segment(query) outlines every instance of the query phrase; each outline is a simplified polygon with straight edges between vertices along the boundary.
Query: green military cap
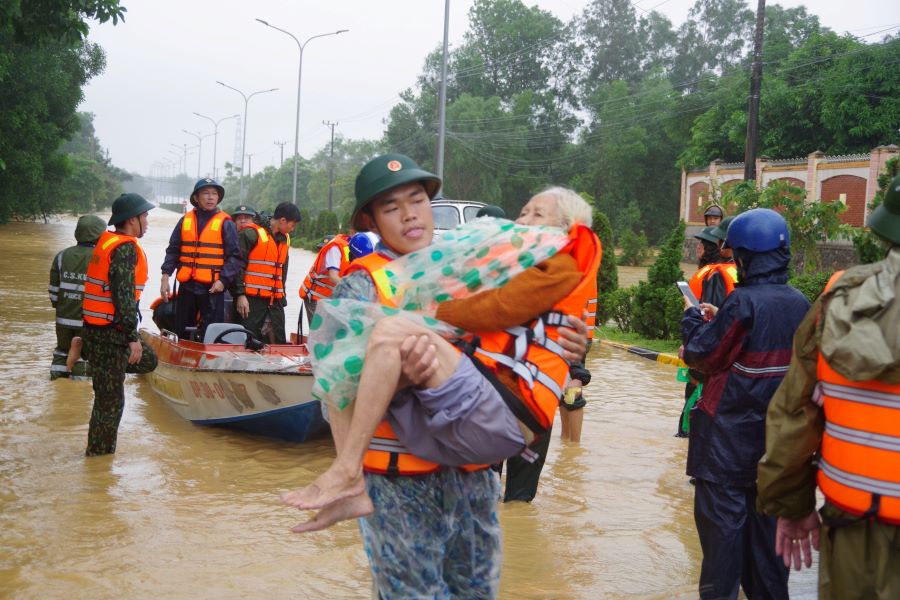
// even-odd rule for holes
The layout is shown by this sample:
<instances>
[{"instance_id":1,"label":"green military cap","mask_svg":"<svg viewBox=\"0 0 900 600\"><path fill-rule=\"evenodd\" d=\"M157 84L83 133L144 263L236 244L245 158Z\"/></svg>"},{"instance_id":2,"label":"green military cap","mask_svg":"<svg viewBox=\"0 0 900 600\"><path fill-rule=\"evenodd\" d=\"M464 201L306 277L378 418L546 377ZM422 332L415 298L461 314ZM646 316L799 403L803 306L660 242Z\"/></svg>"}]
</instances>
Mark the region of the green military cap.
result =
<instances>
[{"instance_id":1,"label":"green military cap","mask_svg":"<svg viewBox=\"0 0 900 600\"><path fill-rule=\"evenodd\" d=\"M140 195L135 193L123 193L112 203L112 214L108 222L112 226L123 222L132 217L138 216L156 207Z\"/></svg>"},{"instance_id":2,"label":"green military cap","mask_svg":"<svg viewBox=\"0 0 900 600\"><path fill-rule=\"evenodd\" d=\"M710 242L714 244L718 243L721 238L716 237L713 233L716 228L715 226L706 226L699 232L693 236L694 238Z\"/></svg>"},{"instance_id":3,"label":"green military cap","mask_svg":"<svg viewBox=\"0 0 900 600\"><path fill-rule=\"evenodd\" d=\"M435 175L420 168L417 163L407 156L400 154L386 154L372 159L367 164L363 166L355 181L356 204L351 219L352 226L358 230L366 229L359 223L358 218L363 209L369 205L374 198L380 194L398 186L415 182L421 182L427 192L429 199L433 198L441 186L441 180Z\"/></svg>"},{"instance_id":4,"label":"green military cap","mask_svg":"<svg viewBox=\"0 0 900 600\"><path fill-rule=\"evenodd\" d=\"M102 219L94 215L85 215L80 217L77 223L74 235L77 242L86 243L95 243L106 230L107 226Z\"/></svg>"}]
</instances>

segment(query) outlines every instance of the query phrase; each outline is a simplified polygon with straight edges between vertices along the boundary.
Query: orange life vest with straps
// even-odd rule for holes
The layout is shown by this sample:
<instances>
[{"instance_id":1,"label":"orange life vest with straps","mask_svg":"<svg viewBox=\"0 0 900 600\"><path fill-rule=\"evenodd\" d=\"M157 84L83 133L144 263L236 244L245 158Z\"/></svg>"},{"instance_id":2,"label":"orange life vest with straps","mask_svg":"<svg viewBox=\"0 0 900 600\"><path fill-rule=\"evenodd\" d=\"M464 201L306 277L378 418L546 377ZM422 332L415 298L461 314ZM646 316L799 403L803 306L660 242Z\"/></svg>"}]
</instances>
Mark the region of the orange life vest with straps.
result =
<instances>
[{"instance_id":1,"label":"orange life vest with straps","mask_svg":"<svg viewBox=\"0 0 900 600\"><path fill-rule=\"evenodd\" d=\"M349 236L342 234L336 234L320 251L313 265L299 289L299 297L304 298L309 298L315 302L333 295L334 285L328 273L325 263L328 252L335 247L339 248L341 253L341 261L338 274L342 277L346 274L350 263Z\"/></svg>"},{"instance_id":2,"label":"orange life vest with straps","mask_svg":"<svg viewBox=\"0 0 900 600\"><path fill-rule=\"evenodd\" d=\"M558 343L560 326L568 326L568 316L582 317L586 308L591 310L596 307L597 287L596 278L602 255L601 242L590 228L576 223L569 232L570 241L561 251L572 255L582 276L575 288L547 312L527 324L496 332L476 333L474 356L495 372L501 367L509 368L518 378L520 395L524 398L526 413L511 407L517 418L537 434L546 432L552 424L560 400L569 381L569 365L563 356L563 349Z\"/></svg>"},{"instance_id":3,"label":"orange life vest with straps","mask_svg":"<svg viewBox=\"0 0 900 600\"><path fill-rule=\"evenodd\" d=\"M712 270L712 264L707 264L699 269L691 278L689 282L689 286L695 297L699 300L702 294L702 289L703 283Z\"/></svg>"},{"instance_id":4,"label":"orange life vest with straps","mask_svg":"<svg viewBox=\"0 0 900 600\"><path fill-rule=\"evenodd\" d=\"M136 237L107 231L100 236L89 261L86 275L83 306L83 318L85 323L96 326L107 326L113 323L116 313L110 288L109 271L112 251L126 243L133 243L137 251L137 261L134 274L135 294L135 311L148 277L148 268L146 256Z\"/></svg>"},{"instance_id":5,"label":"orange life vest with straps","mask_svg":"<svg viewBox=\"0 0 900 600\"><path fill-rule=\"evenodd\" d=\"M714 273L719 273L724 282L725 288L726 296L733 292L738 279L738 274L736 265L732 262L726 263L716 263L707 265L710 269L704 280L706 280L713 276Z\"/></svg>"},{"instance_id":6,"label":"orange life vest with straps","mask_svg":"<svg viewBox=\"0 0 900 600\"><path fill-rule=\"evenodd\" d=\"M827 501L846 512L863 517L872 517L891 524L900 525L900 384L887 384L876 380L862 381L851 381L834 371L820 353L818 358L816 394L822 397L825 416L825 429L822 440L817 482ZM825 289L826 293L844 272L840 271L833 275Z\"/></svg>"},{"instance_id":7,"label":"orange life vest with straps","mask_svg":"<svg viewBox=\"0 0 900 600\"><path fill-rule=\"evenodd\" d=\"M279 243L265 228L253 223L247 226L256 230L258 237L257 245L249 252L247 259L247 265L244 278L245 294L249 296L258 296L271 299L280 299L284 297L283 276L283 268L287 259L290 240L288 235L286 242Z\"/></svg>"},{"instance_id":8,"label":"orange life vest with straps","mask_svg":"<svg viewBox=\"0 0 900 600\"><path fill-rule=\"evenodd\" d=\"M181 238L180 261L177 273L177 281L182 282L193 280L203 283L210 284L219 279L219 274L224 264L225 255L222 230L225 221L230 220L229 216L221 210L210 218L201 232L197 232L197 211L194 209L183 216L181 231Z\"/></svg>"},{"instance_id":9,"label":"orange life vest with straps","mask_svg":"<svg viewBox=\"0 0 900 600\"><path fill-rule=\"evenodd\" d=\"M364 471L390 475L420 475L435 472L443 468L441 465L415 456L399 441L388 421L385 419L380 422L375 431L363 460ZM394 295L384 268L392 260L377 252L354 260L347 273L359 270L366 271L375 285L380 303L386 306L396 307ZM463 465L460 469L467 471L474 471L486 469L489 465Z\"/></svg>"}]
</instances>

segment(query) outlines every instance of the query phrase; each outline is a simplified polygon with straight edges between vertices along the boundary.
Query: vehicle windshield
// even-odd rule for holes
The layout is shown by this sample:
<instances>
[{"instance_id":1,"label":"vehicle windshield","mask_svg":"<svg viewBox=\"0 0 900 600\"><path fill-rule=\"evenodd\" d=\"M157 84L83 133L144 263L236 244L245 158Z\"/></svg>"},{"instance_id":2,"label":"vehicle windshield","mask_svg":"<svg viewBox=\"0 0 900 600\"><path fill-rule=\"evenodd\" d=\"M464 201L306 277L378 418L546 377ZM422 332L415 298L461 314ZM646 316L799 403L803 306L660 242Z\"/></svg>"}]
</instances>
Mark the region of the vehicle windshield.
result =
<instances>
[{"instance_id":1,"label":"vehicle windshield","mask_svg":"<svg viewBox=\"0 0 900 600\"><path fill-rule=\"evenodd\" d=\"M437 229L452 229L456 227L460 224L459 213L456 207L452 206L433 206L434 228Z\"/></svg>"},{"instance_id":2,"label":"vehicle windshield","mask_svg":"<svg viewBox=\"0 0 900 600\"><path fill-rule=\"evenodd\" d=\"M464 217L464 221L467 222L471 221L475 219L478 211L483 207L479 206L467 206L463 208Z\"/></svg>"}]
</instances>

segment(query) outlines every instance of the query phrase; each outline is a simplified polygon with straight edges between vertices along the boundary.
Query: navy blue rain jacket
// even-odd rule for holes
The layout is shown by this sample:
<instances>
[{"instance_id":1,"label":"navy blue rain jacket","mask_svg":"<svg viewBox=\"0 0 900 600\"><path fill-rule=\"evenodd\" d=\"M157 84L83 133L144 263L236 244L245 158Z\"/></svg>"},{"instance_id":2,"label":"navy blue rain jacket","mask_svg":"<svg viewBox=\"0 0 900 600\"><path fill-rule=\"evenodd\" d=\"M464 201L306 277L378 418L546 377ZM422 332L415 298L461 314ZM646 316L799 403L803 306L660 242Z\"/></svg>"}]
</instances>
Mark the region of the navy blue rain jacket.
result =
<instances>
[{"instance_id":1,"label":"navy blue rain jacket","mask_svg":"<svg viewBox=\"0 0 900 600\"><path fill-rule=\"evenodd\" d=\"M691 414L690 435L687 468L688 475L723 485L755 486L758 462L765 450L765 418L768 404L787 371L790 361L794 332L811 306L802 294L787 284L790 255L787 249L751 255L747 273L742 273L742 281L727 298L712 321L704 323L699 309L695 307L686 310L681 324L685 363L706 375L701 399Z\"/></svg>"}]
</instances>

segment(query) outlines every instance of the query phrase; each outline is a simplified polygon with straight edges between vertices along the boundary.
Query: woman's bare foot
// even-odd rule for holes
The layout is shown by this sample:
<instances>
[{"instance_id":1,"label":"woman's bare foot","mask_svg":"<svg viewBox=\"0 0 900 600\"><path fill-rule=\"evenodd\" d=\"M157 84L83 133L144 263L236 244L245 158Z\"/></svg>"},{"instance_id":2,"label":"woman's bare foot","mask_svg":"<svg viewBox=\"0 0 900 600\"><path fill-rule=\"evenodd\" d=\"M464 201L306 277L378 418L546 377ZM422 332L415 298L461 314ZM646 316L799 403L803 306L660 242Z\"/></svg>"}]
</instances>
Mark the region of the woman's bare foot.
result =
<instances>
[{"instance_id":1,"label":"woman's bare foot","mask_svg":"<svg viewBox=\"0 0 900 600\"><path fill-rule=\"evenodd\" d=\"M367 491L332 503L323 508L310 520L299 524L292 528L291 532L302 533L323 530L340 521L367 516L375 510Z\"/></svg>"},{"instance_id":2,"label":"woman's bare foot","mask_svg":"<svg viewBox=\"0 0 900 600\"><path fill-rule=\"evenodd\" d=\"M66 361L66 366L68 371L72 371L76 362L80 359L83 344L81 337L76 336L72 338Z\"/></svg>"},{"instance_id":3,"label":"woman's bare foot","mask_svg":"<svg viewBox=\"0 0 900 600\"><path fill-rule=\"evenodd\" d=\"M324 508L337 501L357 496L366 491L361 467L357 466L355 470L349 471L336 461L310 485L281 495L282 501L291 506L303 510Z\"/></svg>"}]
</instances>

